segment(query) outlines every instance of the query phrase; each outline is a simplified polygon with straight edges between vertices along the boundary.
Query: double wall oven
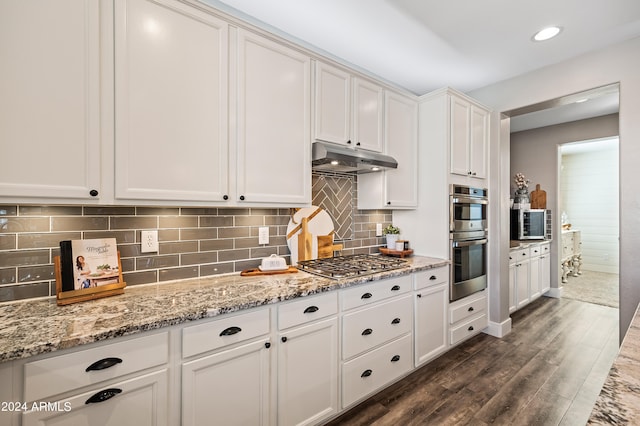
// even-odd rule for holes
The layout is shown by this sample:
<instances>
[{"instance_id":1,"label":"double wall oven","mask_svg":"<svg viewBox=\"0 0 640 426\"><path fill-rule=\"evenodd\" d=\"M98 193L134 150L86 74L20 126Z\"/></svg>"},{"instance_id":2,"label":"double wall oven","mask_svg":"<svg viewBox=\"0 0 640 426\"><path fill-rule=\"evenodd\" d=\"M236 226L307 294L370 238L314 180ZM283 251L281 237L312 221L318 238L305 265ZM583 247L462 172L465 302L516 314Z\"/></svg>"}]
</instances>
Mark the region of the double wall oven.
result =
<instances>
[{"instance_id":1,"label":"double wall oven","mask_svg":"<svg viewBox=\"0 0 640 426\"><path fill-rule=\"evenodd\" d=\"M450 258L452 262L449 294L451 302L462 298L487 288L487 256L488 228L487 224L488 202L488 190L459 185L450 185Z\"/></svg>"}]
</instances>

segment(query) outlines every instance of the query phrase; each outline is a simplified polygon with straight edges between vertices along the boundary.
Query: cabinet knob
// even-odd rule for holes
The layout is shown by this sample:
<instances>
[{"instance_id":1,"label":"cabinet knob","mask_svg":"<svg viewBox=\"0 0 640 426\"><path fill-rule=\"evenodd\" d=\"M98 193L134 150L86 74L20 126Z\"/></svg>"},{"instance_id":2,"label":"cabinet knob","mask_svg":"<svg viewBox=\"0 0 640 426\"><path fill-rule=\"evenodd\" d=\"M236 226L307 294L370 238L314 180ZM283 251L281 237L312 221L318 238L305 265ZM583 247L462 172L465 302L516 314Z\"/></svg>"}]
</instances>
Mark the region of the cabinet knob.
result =
<instances>
[{"instance_id":1,"label":"cabinet knob","mask_svg":"<svg viewBox=\"0 0 640 426\"><path fill-rule=\"evenodd\" d=\"M470 171L468 171L468 175L471 175L473 173Z\"/></svg>"},{"instance_id":2,"label":"cabinet knob","mask_svg":"<svg viewBox=\"0 0 640 426\"><path fill-rule=\"evenodd\" d=\"M352 143L351 140L349 140L345 143L350 144Z\"/></svg>"},{"instance_id":3,"label":"cabinet knob","mask_svg":"<svg viewBox=\"0 0 640 426\"><path fill-rule=\"evenodd\" d=\"M391 202L389 201L388 200L386 204L388 205L391 205Z\"/></svg>"},{"instance_id":4,"label":"cabinet knob","mask_svg":"<svg viewBox=\"0 0 640 426\"><path fill-rule=\"evenodd\" d=\"M271 343L270 342L266 342L265 344L265 348L269 349L271 347Z\"/></svg>"},{"instance_id":5,"label":"cabinet knob","mask_svg":"<svg viewBox=\"0 0 640 426\"><path fill-rule=\"evenodd\" d=\"M468 310L468 312L473 312L474 310L474 308L473 307L469 307Z\"/></svg>"},{"instance_id":6,"label":"cabinet knob","mask_svg":"<svg viewBox=\"0 0 640 426\"><path fill-rule=\"evenodd\" d=\"M228 200L229 198L229 196L225 194L224 196L223 194L223 200Z\"/></svg>"},{"instance_id":7,"label":"cabinet knob","mask_svg":"<svg viewBox=\"0 0 640 426\"><path fill-rule=\"evenodd\" d=\"M246 200L245 199L244 195L242 195L238 198L242 201Z\"/></svg>"},{"instance_id":8,"label":"cabinet knob","mask_svg":"<svg viewBox=\"0 0 640 426\"><path fill-rule=\"evenodd\" d=\"M359 142L357 142L356 145L359 146L362 144Z\"/></svg>"},{"instance_id":9,"label":"cabinet knob","mask_svg":"<svg viewBox=\"0 0 640 426\"><path fill-rule=\"evenodd\" d=\"M417 294L417 297L420 298L422 297L422 294Z\"/></svg>"},{"instance_id":10,"label":"cabinet knob","mask_svg":"<svg viewBox=\"0 0 640 426\"><path fill-rule=\"evenodd\" d=\"M287 337L283 336L281 339L281 340L283 343L287 342L288 338L287 340Z\"/></svg>"},{"instance_id":11,"label":"cabinet knob","mask_svg":"<svg viewBox=\"0 0 640 426\"><path fill-rule=\"evenodd\" d=\"M90 190L89 194L91 195L89 196L95 197L100 193L97 190L93 189L91 190Z\"/></svg>"},{"instance_id":12,"label":"cabinet knob","mask_svg":"<svg viewBox=\"0 0 640 426\"><path fill-rule=\"evenodd\" d=\"M473 331L474 329L473 325L472 327L471 325L468 329L468 331Z\"/></svg>"}]
</instances>

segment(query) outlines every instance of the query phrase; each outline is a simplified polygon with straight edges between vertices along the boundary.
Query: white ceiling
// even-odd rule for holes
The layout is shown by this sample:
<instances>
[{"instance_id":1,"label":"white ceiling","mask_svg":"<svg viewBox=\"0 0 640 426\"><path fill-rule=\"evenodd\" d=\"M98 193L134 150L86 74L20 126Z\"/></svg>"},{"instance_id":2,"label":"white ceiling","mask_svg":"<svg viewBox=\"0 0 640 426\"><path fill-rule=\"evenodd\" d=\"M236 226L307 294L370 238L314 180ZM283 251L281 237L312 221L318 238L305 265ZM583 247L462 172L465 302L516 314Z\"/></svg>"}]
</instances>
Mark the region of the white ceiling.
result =
<instances>
[{"instance_id":1,"label":"white ceiling","mask_svg":"<svg viewBox=\"0 0 640 426\"><path fill-rule=\"evenodd\" d=\"M199 0L244 18L269 30L410 91L419 95L447 86L466 92L629 39L640 36L640 0L472 0ZM537 30L550 25L562 26L563 30L557 38L544 42L532 42L531 37Z\"/></svg>"}]
</instances>

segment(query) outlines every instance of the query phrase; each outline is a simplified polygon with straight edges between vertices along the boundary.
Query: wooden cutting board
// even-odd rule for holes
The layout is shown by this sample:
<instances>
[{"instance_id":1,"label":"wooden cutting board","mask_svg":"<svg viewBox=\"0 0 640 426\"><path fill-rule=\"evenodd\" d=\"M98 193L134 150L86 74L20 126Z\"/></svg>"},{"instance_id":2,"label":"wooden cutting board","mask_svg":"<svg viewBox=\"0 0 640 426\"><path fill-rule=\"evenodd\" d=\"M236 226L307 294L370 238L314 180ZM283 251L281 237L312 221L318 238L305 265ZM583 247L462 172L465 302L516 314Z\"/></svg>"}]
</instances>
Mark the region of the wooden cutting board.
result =
<instances>
[{"instance_id":1,"label":"wooden cutting board","mask_svg":"<svg viewBox=\"0 0 640 426\"><path fill-rule=\"evenodd\" d=\"M312 235L309 230L308 221L310 220L306 217L301 218L301 229L299 234L297 235L298 239L298 254L297 261L307 260L311 259L313 255L312 244Z\"/></svg>"},{"instance_id":2,"label":"wooden cutting board","mask_svg":"<svg viewBox=\"0 0 640 426\"><path fill-rule=\"evenodd\" d=\"M546 191L540 189L540 184L536 184L536 189L530 193L530 199L531 209L546 209Z\"/></svg>"},{"instance_id":3,"label":"wooden cutting board","mask_svg":"<svg viewBox=\"0 0 640 426\"><path fill-rule=\"evenodd\" d=\"M343 250L343 244L333 244L333 231L328 235L321 235L317 236L317 259L328 258L333 257L335 251Z\"/></svg>"},{"instance_id":4,"label":"wooden cutting board","mask_svg":"<svg viewBox=\"0 0 640 426\"><path fill-rule=\"evenodd\" d=\"M290 253L290 261L291 265L296 265L298 258L298 237L301 231L302 225L302 217L308 217L308 230L311 235L311 242L312 246L310 259L317 258L317 236L330 235L334 230L334 225L332 220L328 213L321 208L312 205L311 207L296 209L289 222L287 229L287 243Z\"/></svg>"}]
</instances>

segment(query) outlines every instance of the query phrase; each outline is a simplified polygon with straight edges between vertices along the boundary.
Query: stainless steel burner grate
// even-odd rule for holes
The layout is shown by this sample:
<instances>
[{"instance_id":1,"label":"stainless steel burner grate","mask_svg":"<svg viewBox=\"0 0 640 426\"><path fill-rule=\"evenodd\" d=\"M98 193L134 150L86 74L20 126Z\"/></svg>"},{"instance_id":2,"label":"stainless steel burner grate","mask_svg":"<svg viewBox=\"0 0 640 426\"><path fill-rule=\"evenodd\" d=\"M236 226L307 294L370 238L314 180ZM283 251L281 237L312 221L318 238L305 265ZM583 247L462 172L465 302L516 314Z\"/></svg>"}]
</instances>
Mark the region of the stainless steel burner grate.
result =
<instances>
[{"instance_id":1,"label":"stainless steel burner grate","mask_svg":"<svg viewBox=\"0 0 640 426\"><path fill-rule=\"evenodd\" d=\"M372 255L350 255L330 258L302 261L298 261L297 269L320 276L336 279L368 275L391 270L403 268L409 266L405 260L394 258Z\"/></svg>"}]
</instances>

